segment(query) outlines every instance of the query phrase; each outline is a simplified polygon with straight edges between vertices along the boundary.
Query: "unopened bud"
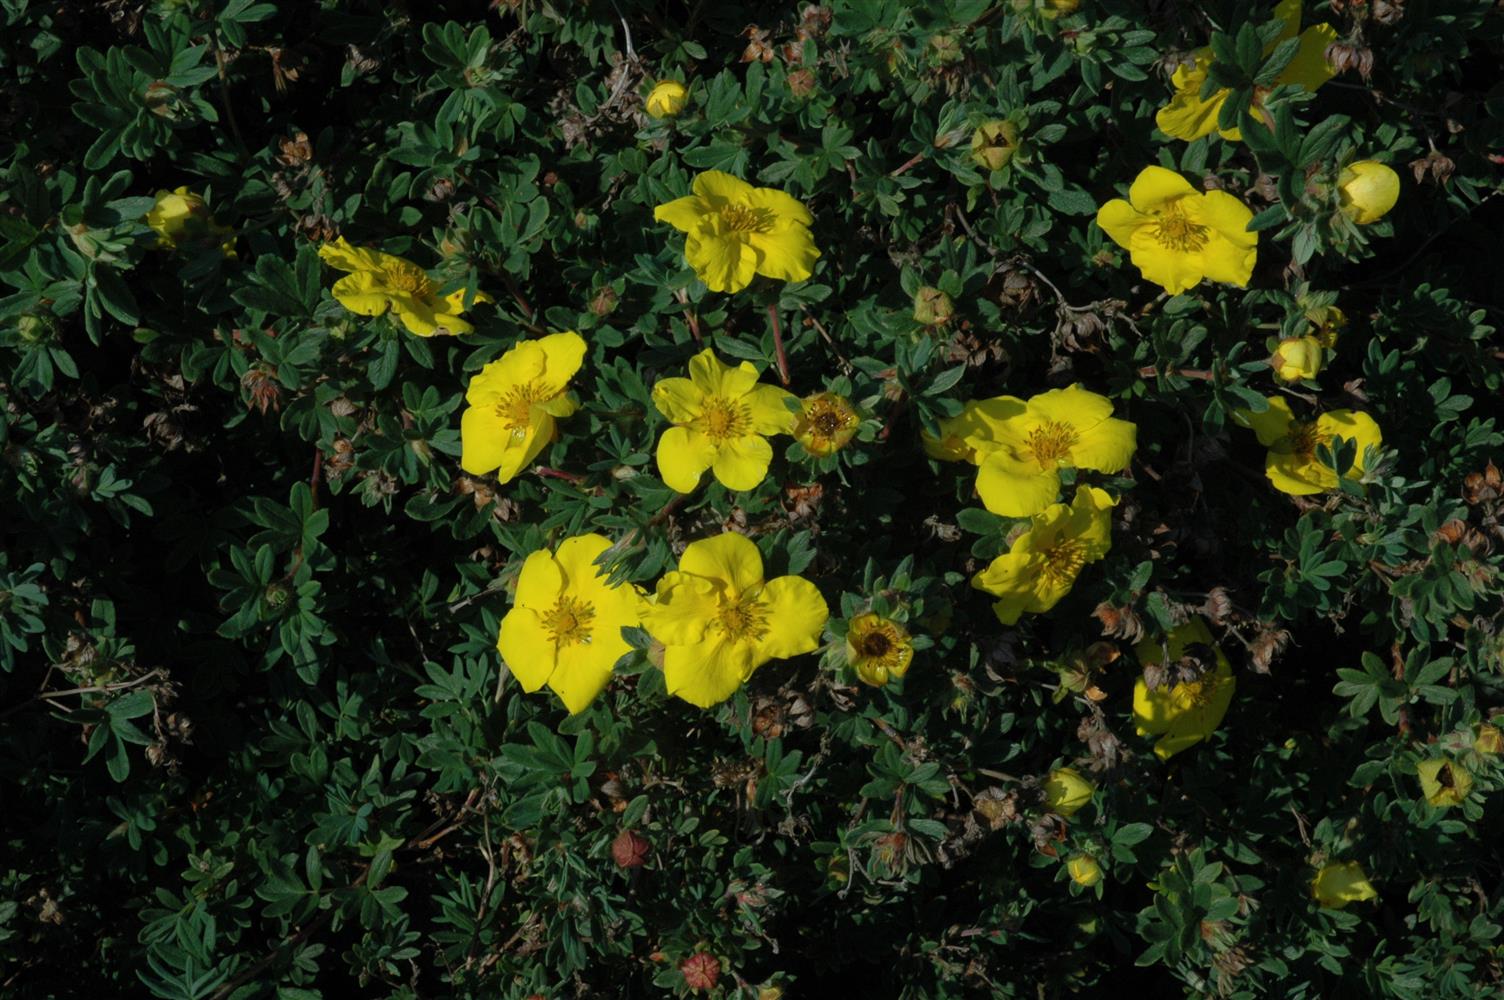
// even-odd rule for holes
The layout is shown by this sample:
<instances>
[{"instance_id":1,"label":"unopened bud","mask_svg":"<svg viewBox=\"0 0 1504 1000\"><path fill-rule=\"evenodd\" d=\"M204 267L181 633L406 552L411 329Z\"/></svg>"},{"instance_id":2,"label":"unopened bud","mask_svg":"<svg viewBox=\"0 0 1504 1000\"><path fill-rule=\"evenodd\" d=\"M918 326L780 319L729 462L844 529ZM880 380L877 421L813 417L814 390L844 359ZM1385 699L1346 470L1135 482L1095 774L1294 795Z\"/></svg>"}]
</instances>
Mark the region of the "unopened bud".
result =
<instances>
[{"instance_id":1,"label":"unopened bud","mask_svg":"<svg viewBox=\"0 0 1504 1000\"><path fill-rule=\"evenodd\" d=\"M1011 121L998 119L985 122L974 131L971 144L973 161L981 168L991 171L1000 170L1010 162L1018 147L1019 141L1018 126Z\"/></svg>"}]
</instances>

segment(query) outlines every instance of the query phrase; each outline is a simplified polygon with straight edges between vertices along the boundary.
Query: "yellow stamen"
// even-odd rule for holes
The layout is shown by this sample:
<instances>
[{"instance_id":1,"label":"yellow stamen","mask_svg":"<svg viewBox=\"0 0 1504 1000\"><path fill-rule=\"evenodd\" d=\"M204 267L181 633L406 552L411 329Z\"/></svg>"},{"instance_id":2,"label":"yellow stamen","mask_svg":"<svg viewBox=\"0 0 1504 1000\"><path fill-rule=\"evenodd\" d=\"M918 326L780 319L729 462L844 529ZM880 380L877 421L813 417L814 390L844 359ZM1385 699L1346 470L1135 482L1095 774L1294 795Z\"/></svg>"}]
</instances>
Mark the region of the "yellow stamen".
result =
<instances>
[{"instance_id":1,"label":"yellow stamen","mask_svg":"<svg viewBox=\"0 0 1504 1000\"><path fill-rule=\"evenodd\" d=\"M556 646L561 648L576 644L588 644L591 640L591 629L595 613L592 604L565 595L560 597L554 606L543 617L543 626Z\"/></svg>"},{"instance_id":2,"label":"yellow stamen","mask_svg":"<svg viewBox=\"0 0 1504 1000\"><path fill-rule=\"evenodd\" d=\"M746 595L722 603L714 623L723 634L734 641L757 641L767 632L766 607L753 596Z\"/></svg>"},{"instance_id":3,"label":"yellow stamen","mask_svg":"<svg viewBox=\"0 0 1504 1000\"><path fill-rule=\"evenodd\" d=\"M727 439L745 436L750 426L750 416L745 406L720 396L707 396L703 402L700 418L702 430L713 442L719 443Z\"/></svg>"},{"instance_id":4,"label":"yellow stamen","mask_svg":"<svg viewBox=\"0 0 1504 1000\"><path fill-rule=\"evenodd\" d=\"M1063 538L1050 548L1042 550L1041 554L1045 560L1040 574L1056 585L1067 585L1074 581L1086 561L1085 546L1080 542L1073 539Z\"/></svg>"},{"instance_id":5,"label":"yellow stamen","mask_svg":"<svg viewBox=\"0 0 1504 1000\"><path fill-rule=\"evenodd\" d=\"M1172 202L1158 213L1153 229L1153 236L1161 246L1174 251L1187 253L1201 250L1209 241L1208 227L1190 220L1178 202Z\"/></svg>"},{"instance_id":6,"label":"yellow stamen","mask_svg":"<svg viewBox=\"0 0 1504 1000\"><path fill-rule=\"evenodd\" d=\"M1080 438L1076 429L1070 425L1052 421L1047 421L1029 433L1026 439L1027 446L1034 456L1040 467L1045 469L1054 468L1059 461L1068 458L1071 450Z\"/></svg>"},{"instance_id":7,"label":"yellow stamen","mask_svg":"<svg viewBox=\"0 0 1504 1000\"><path fill-rule=\"evenodd\" d=\"M495 403L495 412L514 437L523 437L532 419L532 411L534 406L551 398L557 394L551 387L536 380L524 384L511 386Z\"/></svg>"},{"instance_id":8,"label":"yellow stamen","mask_svg":"<svg viewBox=\"0 0 1504 1000\"><path fill-rule=\"evenodd\" d=\"M385 277L389 288L410 293L416 298L425 298L430 296L432 291L432 283L423 271L415 267L387 267Z\"/></svg>"},{"instance_id":9,"label":"yellow stamen","mask_svg":"<svg viewBox=\"0 0 1504 1000\"><path fill-rule=\"evenodd\" d=\"M769 209L761 209L739 204L728 204L721 208L720 214L727 230L731 232L749 232L766 233L772 229L776 217Z\"/></svg>"}]
</instances>

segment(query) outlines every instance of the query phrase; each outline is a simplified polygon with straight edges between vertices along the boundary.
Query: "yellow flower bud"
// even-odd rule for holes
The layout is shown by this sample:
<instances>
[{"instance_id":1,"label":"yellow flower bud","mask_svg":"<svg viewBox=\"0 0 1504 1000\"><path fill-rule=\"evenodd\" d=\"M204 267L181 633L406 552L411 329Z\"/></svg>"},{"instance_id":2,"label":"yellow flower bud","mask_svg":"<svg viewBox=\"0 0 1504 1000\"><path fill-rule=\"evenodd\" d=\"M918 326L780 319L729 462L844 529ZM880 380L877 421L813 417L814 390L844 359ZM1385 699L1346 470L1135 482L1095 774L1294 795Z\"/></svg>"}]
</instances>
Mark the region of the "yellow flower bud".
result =
<instances>
[{"instance_id":1,"label":"yellow flower bud","mask_svg":"<svg viewBox=\"0 0 1504 1000\"><path fill-rule=\"evenodd\" d=\"M1045 0L1045 8L1043 12L1044 17L1051 20L1063 16L1067 16L1075 12L1080 7L1080 0Z\"/></svg>"},{"instance_id":2,"label":"yellow flower bud","mask_svg":"<svg viewBox=\"0 0 1504 1000\"><path fill-rule=\"evenodd\" d=\"M981 168L991 171L1000 170L1009 163L1018 148L1019 132L1016 124L1008 120L994 119L985 122L974 131L971 145L973 161Z\"/></svg>"},{"instance_id":3,"label":"yellow flower bud","mask_svg":"<svg viewBox=\"0 0 1504 1000\"><path fill-rule=\"evenodd\" d=\"M1077 884L1083 887L1092 887L1102 880L1102 870L1096 859L1087 855L1077 855L1067 860L1067 870L1072 880Z\"/></svg>"},{"instance_id":4,"label":"yellow flower bud","mask_svg":"<svg viewBox=\"0 0 1504 1000\"><path fill-rule=\"evenodd\" d=\"M1311 884L1312 893L1322 907L1341 909L1352 902L1360 902L1377 897L1377 892L1367 879L1362 867L1356 862L1341 862L1326 865L1319 869Z\"/></svg>"},{"instance_id":5,"label":"yellow flower bud","mask_svg":"<svg viewBox=\"0 0 1504 1000\"><path fill-rule=\"evenodd\" d=\"M1399 197L1400 181L1398 174L1386 165L1369 160L1354 163L1343 169L1337 182L1342 211L1357 225L1366 225L1376 222L1391 210Z\"/></svg>"},{"instance_id":6,"label":"yellow flower bud","mask_svg":"<svg viewBox=\"0 0 1504 1000\"><path fill-rule=\"evenodd\" d=\"M645 111L654 118L674 117L679 114L687 104L688 92L685 85L675 80L665 79L657 82L645 100Z\"/></svg>"},{"instance_id":7,"label":"yellow flower bud","mask_svg":"<svg viewBox=\"0 0 1504 1000\"><path fill-rule=\"evenodd\" d=\"M1047 808L1063 817L1069 817L1091 802L1095 788L1094 784L1085 778L1073 768L1060 768L1050 772L1042 786Z\"/></svg>"},{"instance_id":8,"label":"yellow flower bud","mask_svg":"<svg viewBox=\"0 0 1504 1000\"><path fill-rule=\"evenodd\" d=\"M1281 340L1270 361L1274 374L1279 380L1292 383L1305 379L1313 379L1321 371L1323 351L1320 341L1312 335Z\"/></svg>"},{"instance_id":9,"label":"yellow flower bud","mask_svg":"<svg viewBox=\"0 0 1504 1000\"><path fill-rule=\"evenodd\" d=\"M228 257L235 257L235 235L232 229L217 224L202 197L183 186L171 191L157 191L155 204L144 218L145 223L158 234L158 246L162 248L192 247L218 244L222 254Z\"/></svg>"},{"instance_id":10,"label":"yellow flower bud","mask_svg":"<svg viewBox=\"0 0 1504 1000\"><path fill-rule=\"evenodd\" d=\"M1449 760L1433 759L1420 762L1417 766L1417 773L1420 780L1423 795L1430 804L1438 808L1448 808L1454 805L1460 805L1466 798L1472 787L1472 779L1469 773Z\"/></svg>"},{"instance_id":11,"label":"yellow flower bud","mask_svg":"<svg viewBox=\"0 0 1504 1000\"><path fill-rule=\"evenodd\" d=\"M1491 724L1482 724L1479 728L1473 746L1474 750L1481 754L1495 754L1504 753L1504 733L1497 727Z\"/></svg>"}]
</instances>

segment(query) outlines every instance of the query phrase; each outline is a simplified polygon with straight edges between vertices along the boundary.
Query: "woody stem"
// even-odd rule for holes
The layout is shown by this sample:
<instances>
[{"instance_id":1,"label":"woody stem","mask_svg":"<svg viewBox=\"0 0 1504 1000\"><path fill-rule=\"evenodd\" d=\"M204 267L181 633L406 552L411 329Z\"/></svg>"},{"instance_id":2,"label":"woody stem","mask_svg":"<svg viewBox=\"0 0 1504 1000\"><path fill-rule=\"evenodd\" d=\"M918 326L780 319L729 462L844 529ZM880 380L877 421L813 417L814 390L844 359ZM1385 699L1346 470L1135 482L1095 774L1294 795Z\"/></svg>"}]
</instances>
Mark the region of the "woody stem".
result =
<instances>
[{"instance_id":1,"label":"woody stem","mask_svg":"<svg viewBox=\"0 0 1504 1000\"><path fill-rule=\"evenodd\" d=\"M767 310L771 324L778 372L781 383L786 387L790 384L789 366L782 339L776 303L768 303Z\"/></svg>"}]
</instances>

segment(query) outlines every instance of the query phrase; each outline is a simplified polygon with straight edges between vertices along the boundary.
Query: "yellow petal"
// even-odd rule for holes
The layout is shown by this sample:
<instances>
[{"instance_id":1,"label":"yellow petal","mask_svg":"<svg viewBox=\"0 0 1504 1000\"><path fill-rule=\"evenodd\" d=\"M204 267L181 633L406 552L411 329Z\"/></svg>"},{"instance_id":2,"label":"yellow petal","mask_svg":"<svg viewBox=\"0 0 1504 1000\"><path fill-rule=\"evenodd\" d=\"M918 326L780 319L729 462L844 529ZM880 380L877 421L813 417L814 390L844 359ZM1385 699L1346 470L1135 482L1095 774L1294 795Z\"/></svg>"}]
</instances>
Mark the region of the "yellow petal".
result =
<instances>
[{"instance_id":1,"label":"yellow petal","mask_svg":"<svg viewBox=\"0 0 1504 1000\"><path fill-rule=\"evenodd\" d=\"M531 553L527 558L520 572L514 601L515 605L539 611L549 610L556 603L565 586L565 579L562 569L551 552L545 549Z\"/></svg>"},{"instance_id":2,"label":"yellow petal","mask_svg":"<svg viewBox=\"0 0 1504 1000\"><path fill-rule=\"evenodd\" d=\"M668 693L702 708L708 708L729 698L745 681L759 664L754 660L754 648L750 642L727 642L717 636L692 645L669 645L664 650L664 679Z\"/></svg>"},{"instance_id":3,"label":"yellow petal","mask_svg":"<svg viewBox=\"0 0 1504 1000\"><path fill-rule=\"evenodd\" d=\"M761 598L767 609L767 631L759 642L761 655L768 658L786 658L813 651L819 647L822 632L829 616L827 604L813 583L799 576L783 576L768 582L762 591Z\"/></svg>"},{"instance_id":4,"label":"yellow petal","mask_svg":"<svg viewBox=\"0 0 1504 1000\"><path fill-rule=\"evenodd\" d=\"M1231 412L1235 423L1254 430L1260 444L1269 447L1283 440L1288 436L1294 417L1288 402L1283 396L1266 397L1270 408L1260 414L1244 409L1236 409Z\"/></svg>"},{"instance_id":5,"label":"yellow petal","mask_svg":"<svg viewBox=\"0 0 1504 1000\"><path fill-rule=\"evenodd\" d=\"M495 475L499 483L509 482L532 462L553 437L556 425L552 417L534 412L537 419L526 426L521 437L510 431L506 432L503 441L503 453Z\"/></svg>"},{"instance_id":6,"label":"yellow petal","mask_svg":"<svg viewBox=\"0 0 1504 1000\"><path fill-rule=\"evenodd\" d=\"M1179 173L1159 166L1151 165L1142 170L1131 185L1129 193L1129 201L1132 207L1141 213L1152 214L1165 207L1168 203L1184 196L1198 194L1197 190Z\"/></svg>"},{"instance_id":7,"label":"yellow petal","mask_svg":"<svg viewBox=\"0 0 1504 1000\"><path fill-rule=\"evenodd\" d=\"M573 591L586 588L605 574L595 563L596 559L611 546L610 540L597 533L588 533L568 538L560 543L555 554L555 559L564 579Z\"/></svg>"},{"instance_id":8,"label":"yellow petal","mask_svg":"<svg viewBox=\"0 0 1504 1000\"><path fill-rule=\"evenodd\" d=\"M1276 85L1294 84L1313 92L1335 75L1335 71L1326 58L1327 47L1338 38L1338 33L1332 25L1323 23L1310 27L1300 34L1299 47L1295 56L1275 80Z\"/></svg>"},{"instance_id":9,"label":"yellow petal","mask_svg":"<svg viewBox=\"0 0 1504 1000\"><path fill-rule=\"evenodd\" d=\"M716 452L712 467L715 479L728 489L742 491L755 489L766 477L773 453L771 446L765 438L757 435L747 435L723 441Z\"/></svg>"},{"instance_id":10,"label":"yellow petal","mask_svg":"<svg viewBox=\"0 0 1504 1000\"><path fill-rule=\"evenodd\" d=\"M555 670L555 646L535 611L527 608L513 608L501 621L498 638L498 648L501 656L525 692L534 692L546 683Z\"/></svg>"},{"instance_id":11,"label":"yellow petal","mask_svg":"<svg viewBox=\"0 0 1504 1000\"><path fill-rule=\"evenodd\" d=\"M1006 447L991 452L983 459L977 477L976 488L986 508L994 513L1007 517L1027 517L1041 512L1057 500L1060 488L1059 472L1054 468L1042 469L1031 459L1020 460Z\"/></svg>"},{"instance_id":12,"label":"yellow petal","mask_svg":"<svg viewBox=\"0 0 1504 1000\"><path fill-rule=\"evenodd\" d=\"M320 257L324 262L337 269L349 272L370 271L379 271L384 269L388 255L370 249L353 247L343 236L331 243L322 244L318 251Z\"/></svg>"},{"instance_id":13,"label":"yellow petal","mask_svg":"<svg viewBox=\"0 0 1504 1000\"><path fill-rule=\"evenodd\" d=\"M1276 489L1289 495L1300 496L1323 492L1336 486L1336 478L1325 467L1314 461L1307 462L1295 456L1270 451L1266 458L1266 476Z\"/></svg>"},{"instance_id":14,"label":"yellow petal","mask_svg":"<svg viewBox=\"0 0 1504 1000\"><path fill-rule=\"evenodd\" d=\"M1272 16L1282 22L1281 29L1275 43L1295 37L1299 31L1302 18L1302 0L1279 0Z\"/></svg>"},{"instance_id":15,"label":"yellow petal","mask_svg":"<svg viewBox=\"0 0 1504 1000\"><path fill-rule=\"evenodd\" d=\"M432 302L404 295L393 295L390 301L395 315L407 330L416 335L426 337L441 333L456 334L470 332L472 328L468 322L455 317L443 316L437 313Z\"/></svg>"},{"instance_id":16,"label":"yellow petal","mask_svg":"<svg viewBox=\"0 0 1504 1000\"><path fill-rule=\"evenodd\" d=\"M587 708L609 682L614 664L631 647L620 637L619 632L614 636L592 636L591 643L572 643L558 649L557 664L548 681L548 685L561 699L571 714L577 714Z\"/></svg>"},{"instance_id":17,"label":"yellow petal","mask_svg":"<svg viewBox=\"0 0 1504 1000\"><path fill-rule=\"evenodd\" d=\"M657 206L654 210L655 221L666 222L681 232L688 233L694 231L709 212L709 208L699 196L689 195Z\"/></svg>"},{"instance_id":18,"label":"yellow petal","mask_svg":"<svg viewBox=\"0 0 1504 1000\"><path fill-rule=\"evenodd\" d=\"M656 453L659 474L667 486L679 493L691 493L697 488L701 476L716 459L717 449L710 439L698 430L675 425L666 429L660 437Z\"/></svg>"},{"instance_id":19,"label":"yellow petal","mask_svg":"<svg viewBox=\"0 0 1504 1000\"><path fill-rule=\"evenodd\" d=\"M384 313L389 307L389 298L385 290L379 287L373 273L362 271L350 274L336 281L331 290L333 297L346 309L359 315L374 316Z\"/></svg>"},{"instance_id":20,"label":"yellow petal","mask_svg":"<svg viewBox=\"0 0 1504 1000\"><path fill-rule=\"evenodd\" d=\"M492 406L471 406L463 412L461 420L462 449L461 468L471 475L484 475L497 469L502 463L510 434L505 424Z\"/></svg>"},{"instance_id":21,"label":"yellow petal","mask_svg":"<svg viewBox=\"0 0 1504 1000\"><path fill-rule=\"evenodd\" d=\"M689 379L676 377L658 379L652 390L652 400L656 408L671 422L677 424L688 424L700 415L705 393Z\"/></svg>"},{"instance_id":22,"label":"yellow petal","mask_svg":"<svg viewBox=\"0 0 1504 1000\"><path fill-rule=\"evenodd\" d=\"M1345 168L1338 180L1343 211L1357 224L1366 225L1377 221L1390 211L1397 201L1400 190L1400 180L1398 174L1386 165L1373 161L1359 161Z\"/></svg>"},{"instance_id":23,"label":"yellow petal","mask_svg":"<svg viewBox=\"0 0 1504 1000\"><path fill-rule=\"evenodd\" d=\"M1152 224L1152 219L1134 209L1125 199L1112 199L1102 205L1098 210L1096 218L1097 223L1114 243L1126 249L1131 249L1134 232L1142 226Z\"/></svg>"},{"instance_id":24,"label":"yellow petal","mask_svg":"<svg viewBox=\"0 0 1504 1000\"><path fill-rule=\"evenodd\" d=\"M1382 442L1382 435L1379 427L1370 415L1362 411L1334 410L1320 415L1317 419L1317 432L1321 437L1338 436L1356 441L1357 450L1353 466L1345 472L1355 477L1362 473L1365 467L1363 459L1365 450L1369 447L1378 447Z\"/></svg>"},{"instance_id":25,"label":"yellow petal","mask_svg":"<svg viewBox=\"0 0 1504 1000\"><path fill-rule=\"evenodd\" d=\"M689 366L690 378L705 394L737 399L749 393L757 383L758 372L749 362L743 361L734 367L723 364L710 349L705 349L690 359Z\"/></svg>"},{"instance_id":26,"label":"yellow petal","mask_svg":"<svg viewBox=\"0 0 1504 1000\"><path fill-rule=\"evenodd\" d=\"M692 184L693 193L700 197L713 209L718 209L725 204L746 202L754 190L750 184L730 174L716 170L708 170L697 175Z\"/></svg>"},{"instance_id":27,"label":"yellow petal","mask_svg":"<svg viewBox=\"0 0 1504 1000\"><path fill-rule=\"evenodd\" d=\"M754 232L748 235L748 243L757 256L755 267L757 273L777 280L792 281L804 281L811 276L813 267L820 254L808 229L801 226L781 225L766 233Z\"/></svg>"},{"instance_id":28,"label":"yellow petal","mask_svg":"<svg viewBox=\"0 0 1504 1000\"><path fill-rule=\"evenodd\" d=\"M1199 83L1197 90L1176 92L1169 103L1159 109L1155 119L1157 127L1168 136L1188 142L1201 138L1217 130L1218 117L1229 92L1225 89L1216 90L1209 99L1199 97Z\"/></svg>"},{"instance_id":29,"label":"yellow petal","mask_svg":"<svg viewBox=\"0 0 1504 1000\"><path fill-rule=\"evenodd\" d=\"M549 384L562 387L567 384L580 369L587 347L585 340L577 333L570 330L545 336L535 341L545 354L545 370Z\"/></svg>"},{"instance_id":30,"label":"yellow petal","mask_svg":"<svg viewBox=\"0 0 1504 1000\"><path fill-rule=\"evenodd\" d=\"M780 433L792 433L798 420L797 398L787 391L773 385L756 385L743 398L751 418L752 430L759 435L770 435ZM789 402L796 403L796 409L790 409Z\"/></svg>"},{"instance_id":31,"label":"yellow petal","mask_svg":"<svg viewBox=\"0 0 1504 1000\"><path fill-rule=\"evenodd\" d=\"M1136 425L1128 421L1109 417L1085 431L1071 449L1071 462L1077 467L1115 474L1127 467L1136 449Z\"/></svg>"},{"instance_id":32,"label":"yellow petal","mask_svg":"<svg viewBox=\"0 0 1504 1000\"><path fill-rule=\"evenodd\" d=\"M742 199L743 203L755 209L761 209L771 212L780 222L801 227L807 227L813 223L813 217L801 202L784 192L773 188L749 188Z\"/></svg>"},{"instance_id":33,"label":"yellow petal","mask_svg":"<svg viewBox=\"0 0 1504 1000\"><path fill-rule=\"evenodd\" d=\"M746 287L757 274L758 254L741 238L713 235L700 230L686 237L685 258L697 275L711 291L734 293Z\"/></svg>"},{"instance_id":34,"label":"yellow petal","mask_svg":"<svg viewBox=\"0 0 1504 1000\"><path fill-rule=\"evenodd\" d=\"M701 641L710 625L719 613L721 588L715 581L685 572L671 571L659 579L655 600L642 607L642 625L653 638L666 645L686 645Z\"/></svg>"},{"instance_id":35,"label":"yellow petal","mask_svg":"<svg viewBox=\"0 0 1504 1000\"><path fill-rule=\"evenodd\" d=\"M681 572L693 574L724 584L732 596L738 596L763 583L763 561L756 544L743 535L729 531L690 543L680 557L679 568Z\"/></svg>"},{"instance_id":36,"label":"yellow petal","mask_svg":"<svg viewBox=\"0 0 1504 1000\"><path fill-rule=\"evenodd\" d=\"M1341 909L1353 902L1361 902L1378 897L1378 893L1369 881L1361 866L1356 862L1341 862L1324 865L1312 880L1312 894L1323 907Z\"/></svg>"},{"instance_id":37,"label":"yellow petal","mask_svg":"<svg viewBox=\"0 0 1504 1000\"><path fill-rule=\"evenodd\" d=\"M1066 388L1047 391L1031 398L1027 405L1029 416L1037 419L1063 424L1084 432L1107 418L1112 414L1113 404L1108 398L1074 384Z\"/></svg>"},{"instance_id":38,"label":"yellow petal","mask_svg":"<svg viewBox=\"0 0 1504 1000\"><path fill-rule=\"evenodd\" d=\"M1159 285L1171 294L1179 294L1197 285L1204 275L1204 264L1201 252L1193 250L1184 251L1164 246L1155 237L1153 227L1144 227L1135 232L1131 240L1130 259L1139 269L1144 278Z\"/></svg>"}]
</instances>

